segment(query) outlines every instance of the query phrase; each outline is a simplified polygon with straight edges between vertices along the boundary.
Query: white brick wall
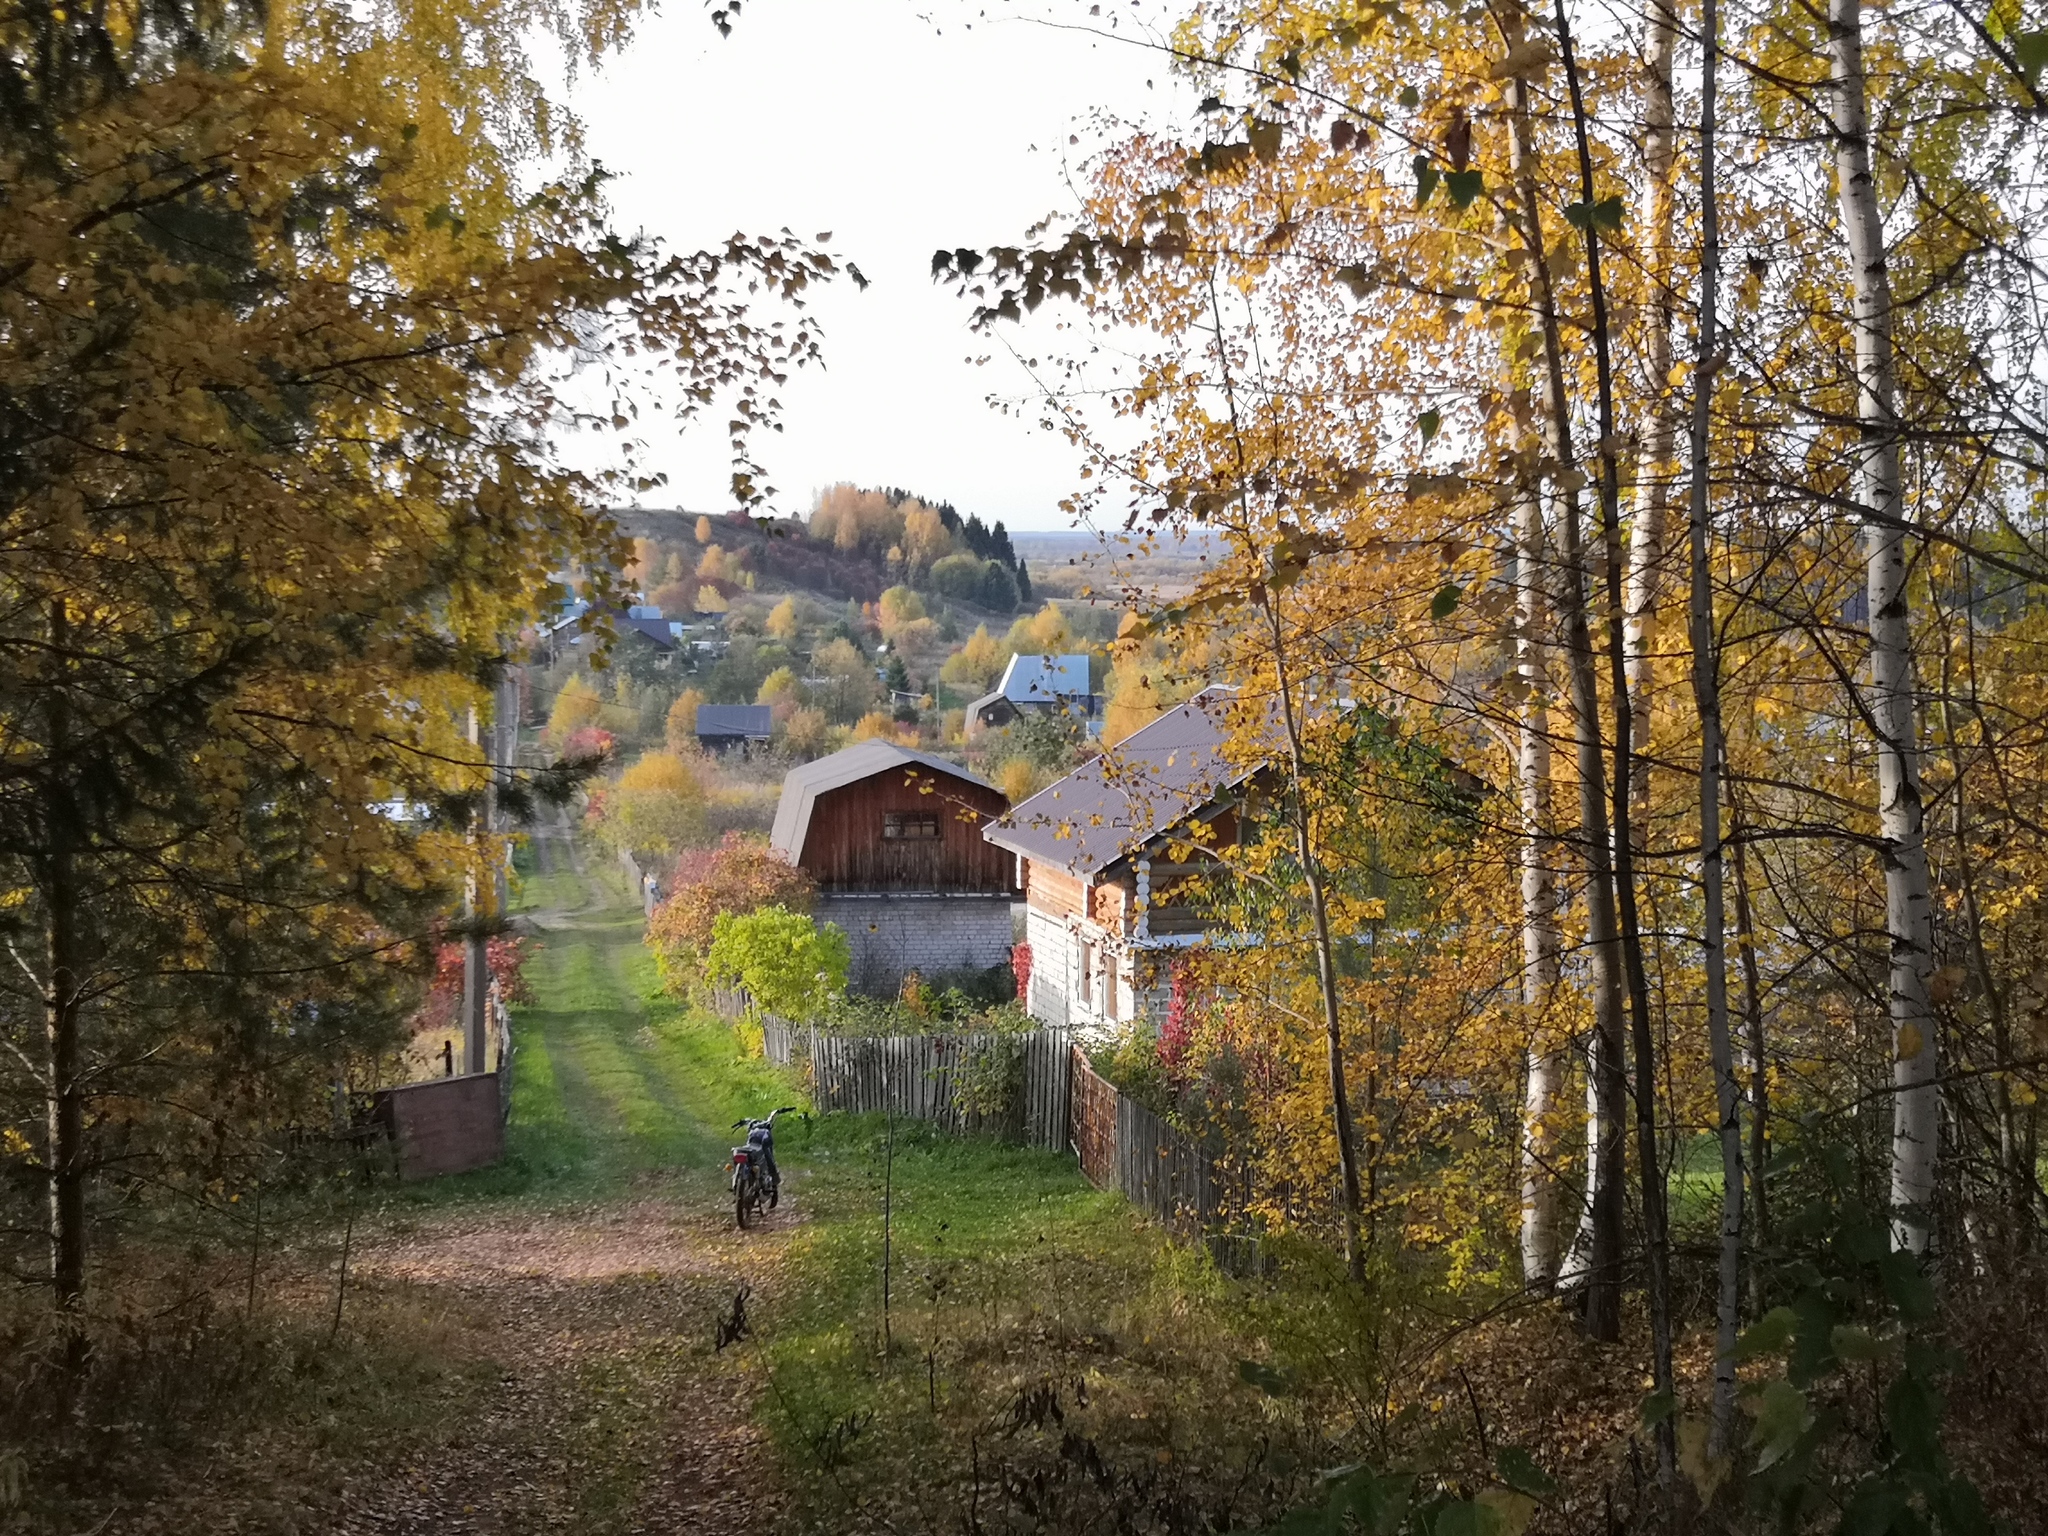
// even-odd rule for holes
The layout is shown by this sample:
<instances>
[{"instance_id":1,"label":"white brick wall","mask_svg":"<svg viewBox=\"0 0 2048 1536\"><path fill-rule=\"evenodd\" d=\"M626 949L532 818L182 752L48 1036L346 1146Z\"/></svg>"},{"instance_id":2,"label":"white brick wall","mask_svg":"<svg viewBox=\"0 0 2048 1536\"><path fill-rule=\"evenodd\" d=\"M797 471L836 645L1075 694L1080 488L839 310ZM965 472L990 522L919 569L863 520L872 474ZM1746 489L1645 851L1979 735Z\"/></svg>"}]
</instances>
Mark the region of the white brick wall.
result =
<instances>
[{"instance_id":1,"label":"white brick wall","mask_svg":"<svg viewBox=\"0 0 2048 1536\"><path fill-rule=\"evenodd\" d=\"M1011 900L1005 896L898 894L880 895L821 894L812 913L816 921L836 923L847 935L852 953L849 990L875 996L895 996L905 972L915 969L928 977L951 969L992 967L1007 961L1012 941Z\"/></svg>"},{"instance_id":2,"label":"white brick wall","mask_svg":"<svg viewBox=\"0 0 2048 1536\"><path fill-rule=\"evenodd\" d=\"M1049 1026L1073 1028L1085 1036L1106 1036L1121 1027L1154 1001L1153 995L1132 987L1131 955L1108 945L1098 927L1034 909L1027 910L1026 939L1032 950L1032 977L1027 1007L1033 1016ZM1094 971L1086 1002L1082 1001L1080 975L1084 939L1092 955ZM1116 987L1114 1018L1106 1007L1108 986Z\"/></svg>"}]
</instances>

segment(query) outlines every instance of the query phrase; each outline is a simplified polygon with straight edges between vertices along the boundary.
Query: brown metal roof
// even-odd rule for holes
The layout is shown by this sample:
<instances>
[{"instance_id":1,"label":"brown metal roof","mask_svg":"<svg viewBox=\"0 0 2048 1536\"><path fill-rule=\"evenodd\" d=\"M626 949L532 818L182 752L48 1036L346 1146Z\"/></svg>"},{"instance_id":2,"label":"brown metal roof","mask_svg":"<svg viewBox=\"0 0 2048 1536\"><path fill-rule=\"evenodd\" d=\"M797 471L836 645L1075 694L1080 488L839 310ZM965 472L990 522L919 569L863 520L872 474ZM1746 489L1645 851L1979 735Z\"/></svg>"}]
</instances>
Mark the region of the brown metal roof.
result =
<instances>
[{"instance_id":1,"label":"brown metal roof","mask_svg":"<svg viewBox=\"0 0 2048 1536\"><path fill-rule=\"evenodd\" d=\"M1262 764L1224 756L1229 730L1225 715L1232 701L1230 694L1215 689L1174 709L1015 808L1007 817L983 829L983 837L997 845L1086 879L1183 821L1217 796L1254 775Z\"/></svg>"}]
</instances>

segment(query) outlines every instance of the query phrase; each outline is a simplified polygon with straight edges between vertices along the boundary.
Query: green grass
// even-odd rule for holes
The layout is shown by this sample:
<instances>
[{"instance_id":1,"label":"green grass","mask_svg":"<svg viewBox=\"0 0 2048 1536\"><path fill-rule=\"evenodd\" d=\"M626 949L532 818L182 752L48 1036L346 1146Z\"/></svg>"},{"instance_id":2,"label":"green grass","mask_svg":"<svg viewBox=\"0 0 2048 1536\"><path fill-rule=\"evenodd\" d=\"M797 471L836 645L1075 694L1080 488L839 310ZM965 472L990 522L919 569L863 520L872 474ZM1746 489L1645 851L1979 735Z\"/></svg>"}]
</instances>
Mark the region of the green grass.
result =
<instances>
[{"instance_id":1,"label":"green grass","mask_svg":"<svg viewBox=\"0 0 2048 1536\"><path fill-rule=\"evenodd\" d=\"M428 1204L487 1198L591 1199L617 1194L648 1180L675 1179L710 1186L725 1152L730 1121L796 1100L789 1074L743 1054L731 1028L664 995L642 936L641 912L623 903L624 882L601 875L593 854L584 877L565 870L534 879L527 909L577 914L531 943L528 976L536 999L513 1010L514 1088L505 1159L493 1168L407 1188L407 1199Z\"/></svg>"},{"instance_id":2,"label":"green grass","mask_svg":"<svg viewBox=\"0 0 2048 1536\"><path fill-rule=\"evenodd\" d=\"M808 1221L793 1236L781 1280L755 1307L760 1359L772 1384L761 1409L783 1455L807 1529L954 1528L970 1518L976 1465L991 1482L977 1495L999 1506L999 1468L1025 1475L1058 1462L1064 1433L1084 1435L1110 1464L1149 1478L1163 1465L1188 1478L1239 1476L1263 1421L1235 1361L1262 1353L1238 1294L1196 1250L1174 1244L1120 1197L1092 1189L1068 1156L948 1136L920 1122L897 1122L892 1160L882 1116L821 1118L786 1138L793 1193ZM1062 1394L1062 1418L1030 1434L994 1434L1033 1384ZM890 1203L890 1300L885 1349L882 1293L884 1183Z\"/></svg>"},{"instance_id":3,"label":"green grass","mask_svg":"<svg viewBox=\"0 0 2048 1536\"><path fill-rule=\"evenodd\" d=\"M885 1121L875 1116L814 1118L778 1129L778 1149L797 1226L748 1238L756 1336L746 1358L766 1387L758 1402L806 1529L855 1528L872 1513L940 1529L961 1524L963 1475L977 1459L1022 1473L1058 1458L1058 1433L1011 1436L993 1453L979 1439L1033 1380L1060 1384L1066 1425L1088 1436L1110 1462L1150 1478L1161 1465L1235 1479L1268 1431L1235 1362L1267 1350L1238 1294L1197 1252L1174 1244L1119 1197L1092 1189L1069 1156L946 1136L919 1122L897 1122L892 1162ZM592 852L582 878L561 871L529 882L529 909L558 914L529 962L535 1002L514 1011L515 1086L506 1160L495 1168L414 1188L420 1202L495 1199L582 1203L656 1186L711 1208L733 1119L802 1100L790 1075L744 1053L732 1029L665 996L622 875ZM611 1409L615 1386L595 1377L577 1387L606 1435L640 1434L639 1410ZM888 1347L881 1299L884 1182L892 1211ZM616 1491L590 1489L593 1509Z\"/></svg>"}]
</instances>

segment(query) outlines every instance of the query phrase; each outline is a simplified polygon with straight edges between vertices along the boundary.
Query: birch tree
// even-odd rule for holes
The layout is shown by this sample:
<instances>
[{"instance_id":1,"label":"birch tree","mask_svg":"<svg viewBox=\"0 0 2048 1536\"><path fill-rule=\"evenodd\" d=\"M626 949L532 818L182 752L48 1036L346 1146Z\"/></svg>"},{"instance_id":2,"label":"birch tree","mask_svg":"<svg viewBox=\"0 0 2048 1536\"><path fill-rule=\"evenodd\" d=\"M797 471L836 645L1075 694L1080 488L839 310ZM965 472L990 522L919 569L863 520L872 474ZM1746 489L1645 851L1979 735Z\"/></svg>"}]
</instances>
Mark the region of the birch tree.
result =
<instances>
[{"instance_id":1,"label":"birch tree","mask_svg":"<svg viewBox=\"0 0 2048 1536\"><path fill-rule=\"evenodd\" d=\"M1872 164L1861 0L1830 0L1828 29L1834 165L1843 240L1849 256L1858 435L1854 487L1866 555L1869 651L1868 720L1877 748L1877 810L1885 890L1894 1086L1891 1179L1895 1242L1908 1252L1925 1253L1930 1238L1940 1124L1936 1029L1930 1000L1931 900L1918 760L1919 743L1914 690L1907 537L1909 522L1902 489L1892 295L1886 244Z\"/></svg>"}]
</instances>

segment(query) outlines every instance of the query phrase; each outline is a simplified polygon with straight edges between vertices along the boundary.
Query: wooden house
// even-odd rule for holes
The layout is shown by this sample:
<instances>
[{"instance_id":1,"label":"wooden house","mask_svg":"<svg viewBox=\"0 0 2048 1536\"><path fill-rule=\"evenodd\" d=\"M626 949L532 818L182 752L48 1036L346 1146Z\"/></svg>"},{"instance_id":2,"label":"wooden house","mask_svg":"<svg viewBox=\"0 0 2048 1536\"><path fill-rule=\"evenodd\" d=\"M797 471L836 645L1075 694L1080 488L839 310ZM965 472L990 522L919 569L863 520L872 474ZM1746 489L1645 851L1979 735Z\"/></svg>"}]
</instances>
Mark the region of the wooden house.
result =
<instances>
[{"instance_id":1,"label":"wooden house","mask_svg":"<svg viewBox=\"0 0 2048 1536\"><path fill-rule=\"evenodd\" d=\"M838 923L853 947L850 986L871 995L894 995L906 971L936 972L1001 965L1009 958L1015 890L1012 857L982 839L982 829L1009 809L1003 792L956 764L883 740L871 740L793 770L786 776L771 838L772 846L818 882L817 920Z\"/></svg>"},{"instance_id":2,"label":"wooden house","mask_svg":"<svg viewBox=\"0 0 2048 1536\"><path fill-rule=\"evenodd\" d=\"M1024 803L983 832L989 843L1014 855L1026 902L1026 937L1031 957L1026 1004L1032 1014L1048 1025L1104 1035L1126 1020L1161 1017L1170 999L1172 961L1177 954L1212 937L1212 923L1196 900L1215 861L1211 851L1237 843L1242 799L1263 767L1226 754L1228 694L1215 689L1167 713Z\"/></svg>"}]
</instances>

